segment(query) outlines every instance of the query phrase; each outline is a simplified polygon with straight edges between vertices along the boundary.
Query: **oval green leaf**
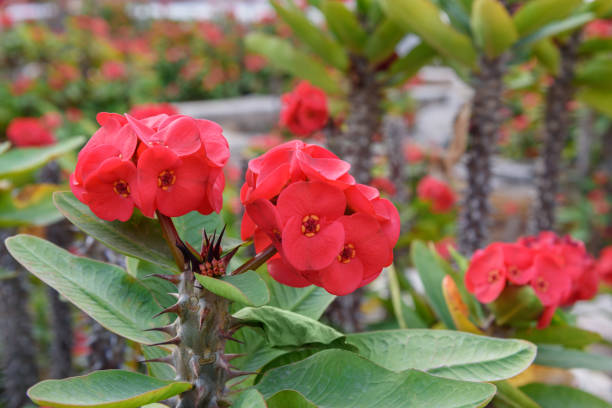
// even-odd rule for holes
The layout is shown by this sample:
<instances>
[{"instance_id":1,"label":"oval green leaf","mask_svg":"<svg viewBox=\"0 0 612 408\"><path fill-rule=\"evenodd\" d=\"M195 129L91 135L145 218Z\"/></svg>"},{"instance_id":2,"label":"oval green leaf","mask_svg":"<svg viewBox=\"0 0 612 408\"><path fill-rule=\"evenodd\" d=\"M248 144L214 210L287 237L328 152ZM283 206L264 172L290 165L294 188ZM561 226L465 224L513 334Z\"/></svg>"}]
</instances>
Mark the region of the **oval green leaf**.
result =
<instances>
[{"instance_id":1,"label":"oval green leaf","mask_svg":"<svg viewBox=\"0 0 612 408\"><path fill-rule=\"evenodd\" d=\"M266 373L256 387L267 399L284 390L292 390L299 393L319 408L349 408L366 407L389 408L459 408L484 407L495 394L495 386L488 384L457 381L430 375L416 370L409 370L399 373L389 371L362 357L344 350L325 350L296 363L276 368Z\"/></svg>"},{"instance_id":2,"label":"oval green leaf","mask_svg":"<svg viewBox=\"0 0 612 408\"><path fill-rule=\"evenodd\" d=\"M255 271L249 271L242 274L230 276L225 276L221 278L214 278L196 274L196 279L208 290L224 298L250 306L261 306L267 304L270 298L269 292L267 286Z\"/></svg>"},{"instance_id":3,"label":"oval green leaf","mask_svg":"<svg viewBox=\"0 0 612 408\"><path fill-rule=\"evenodd\" d=\"M582 368L612 372L612 356L607 355L590 353L578 350L569 349L556 345L544 345L540 344L538 348L537 356L535 360L535 364L563 368Z\"/></svg>"},{"instance_id":4,"label":"oval green leaf","mask_svg":"<svg viewBox=\"0 0 612 408\"><path fill-rule=\"evenodd\" d=\"M11 255L29 271L57 291L107 329L121 336L140 343L157 343L167 338L164 334L157 332L146 332L145 329L162 326L168 323L168 319L165 315L155 319L151 318L161 310L148 290L122 269L114 265L76 256L45 240L30 235L17 235L6 240L6 246Z\"/></svg>"},{"instance_id":5,"label":"oval green leaf","mask_svg":"<svg viewBox=\"0 0 612 408\"><path fill-rule=\"evenodd\" d=\"M257 308L247 307L240 310L232 315L236 318L247 324L258 326L263 328L265 338L269 345L273 347L298 346L306 344L329 344L339 339L343 339L344 335L332 328L300 314L269 306L265 306Z\"/></svg>"},{"instance_id":6,"label":"oval green leaf","mask_svg":"<svg viewBox=\"0 0 612 408\"><path fill-rule=\"evenodd\" d=\"M536 383L532 383L525 386L521 387L522 391L534 400L543 408L612 408L612 405L586 392L566 386L560 385L552 385Z\"/></svg>"},{"instance_id":7,"label":"oval green leaf","mask_svg":"<svg viewBox=\"0 0 612 408\"><path fill-rule=\"evenodd\" d=\"M123 254L148 261L161 266L170 271L176 271L176 267L167 244L162 235L161 228L156 220L148 218L136 213L127 222L113 221L105 221L97 217L86 205L82 203L70 192L56 192L53 197L55 205L66 218L80 229L110 248Z\"/></svg>"},{"instance_id":8,"label":"oval green leaf","mask_svg":"<svg viewBox=\"0 0 612 408\"><path fill-rule=\"evenodd\" d=\"M266 402L261 394L257 390L253 389L248 389L241 392L232 404L232 408L267 408Z\"/></svg>"},{"instance_id":9,"label":"oval green leaf","mask_svg":"<svg viewBox=\"0 0 612 408\"><path fill-rule=\"evenodd\" d=\"M185 382L164 381L145 375L122 370L105 370L94 372L85 376L75 377L59 380L48 380L40 382L29 389L27 393L30 398L39 405L61 408L83 407L100 408L136 408L157 401L161 401L190 389L192 384Z\"/></svg>"},{"instance_id":10,"label":"oval green leaf","mask_svg":"<svg viewBox=\"0 0 612 408\"><path fill-rule=\"evenodd\" d=\"M409 369L416 369L447 378L469 381L495 381L513 377L529 367L535 358L536 347L527 341L519 340L493 338L454 331L417 329L406 329L360 333L347 335L347 343L356 346L359 354L389 370L399 372Z\"/></svg>"},{"instance_id":11,"label":"oval green leaf","mask_svg":"<svg viewBox=\"0 0 612 408\"><path fill-rule=\"evenodd\" d=\"M602 342L602 336L598 333L571 326L549 326L548 328L542 329L538 329L534 328L518 330L513 337L522 339L539 344L557 344L566 347L579 349L594 343Z\"/></svg>"},{"instance_id":12,"label":"oval green leaf","mask_svg":"<svg viewBox=\"0 0 612 408\"><path fill-rule=\"evenodd\" d=\"M51 146L46 147L22 148L15 148L3 153L0 162L0 178L13 179L17 178L26 173L34 170L70 151L75 149L85 142L85 137L75 137L57 143Z\"/></svg>"}]
</instances>

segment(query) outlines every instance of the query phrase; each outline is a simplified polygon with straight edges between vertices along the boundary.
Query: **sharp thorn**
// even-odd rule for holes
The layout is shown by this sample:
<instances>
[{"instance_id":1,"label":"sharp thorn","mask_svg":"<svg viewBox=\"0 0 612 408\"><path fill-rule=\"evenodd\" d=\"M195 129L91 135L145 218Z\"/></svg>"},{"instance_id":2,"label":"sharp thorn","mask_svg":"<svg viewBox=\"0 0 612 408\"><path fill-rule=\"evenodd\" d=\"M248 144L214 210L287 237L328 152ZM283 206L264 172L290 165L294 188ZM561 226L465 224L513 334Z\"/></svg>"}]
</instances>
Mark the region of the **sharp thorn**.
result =
<instances>
[{"instance_id":1,"label":"sharp thorn","mask_svg":"<svg viewBox=\"0 0 612 408\"><path fill-rule=\"evenodd\" d=\"M180 305L177 303L163 310L157 314L152 317L155 318L163 314L169 313L173 313L178 314L180 311Z\"/></svg>"},{"instance_id":2,"label":"sharp thorn","mask_svg":"<svg viewBox=\"0 0 612 408\"><path fill-rule=\"evenodd\" d=\"M225 263L226 267L235 254L237 253L240 248L240 246L238 246L234 248L229 252L223 256L223 260Z\"/></svg>"},{"instance_id":3,"label":"sharp thorn","mask_svg":"<svg viewBox=\"0 0 612 408\"><path fill-rule=\"evenodd\" d=\"M177 336L165 341L161 342L147 345L149 346L153 346L170 345L177 345L181 343L181 340L179 336Z\"/></svg>"},{"instance_id":4,"label":"sharp thorn","mask_svg":"<svg viewBox=\"0 0 612 408\"><path fill-rule=\"evenodd\" d=\"M180 295L178 293L170 292L168 294L176 298L176 299L180 299L179 298Z\"/></svg>"},{"instance_id":5,"label":"sharp thorn","mask_svg":"<svg viewBox=\"0 0 612 408\"><path fill-rule=\"evenodd\" d=\"M248 354L244 353L237 354L233 354L229 353L231 354L223 354L223 359L226 361L231 361L234 359L246 356Z\"/></svg>"},{"instance_id":6,"label":"sharp thorn","mask_svg":"<svg viewBox=\"0 0 612 408\"><path fill-rule=\"evenodd\" d=\"M259 373L255 372L243 371L231 370L229 370L231 371L228 371L228 379L231 379L243 376L251 375L255 375Z\"/></svg>"},{"instance_id":7,"label":"sharp thorn","mask_svg":"<svg viewBox=\"0 0 612 408\"><path fill-rule=\"evenodd\" d=\"M166 333L173 336L176 334L175 331L174 325L172 324L169 325L160 327L152 328L143 330L146 331L157 331Z\"/></svg>"},{"instance_id":8,"label":"sharp thorn","mask_svg":"<svg viewBox=\"0 0 612 408\"><path fill-rule=\"evenodd\" d=\"M226 334L221 334L221 337L227 340L235 341L236 342L244 345L245 343L242 341L235 338L230 335Z\"/></svg>"},{"instance_id":9,"label":"sharp thorn","mask_svg":"<svg viewBox=\"0 0 612 408\"><path fill-rule=\"evenodd\" d=\"M162 363L174 366L174 363L170 355L166 357L158 358L143 360L137 362L143 364L150 363Z\"/></svg>"},{"instance_id":10,"label":"sharp thorn","mask_svg":"<svg viewBox=\"0 0 612 408\"><path fill-rule=\"evenodd\" d=\"M180 275L164 274L156 274L158 273L154 274L147 275L143 278L155 277L168 281L176 285L180 282Z\"/></svg>"}]
</instances>

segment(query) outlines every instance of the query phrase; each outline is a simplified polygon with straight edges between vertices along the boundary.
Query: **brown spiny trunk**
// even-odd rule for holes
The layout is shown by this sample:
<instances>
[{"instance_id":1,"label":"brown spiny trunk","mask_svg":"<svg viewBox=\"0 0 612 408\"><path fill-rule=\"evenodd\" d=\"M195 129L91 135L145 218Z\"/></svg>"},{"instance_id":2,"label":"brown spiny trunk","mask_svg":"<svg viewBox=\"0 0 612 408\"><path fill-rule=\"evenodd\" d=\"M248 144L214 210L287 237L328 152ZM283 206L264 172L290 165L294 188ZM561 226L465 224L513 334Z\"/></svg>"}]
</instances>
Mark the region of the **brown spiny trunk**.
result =
<instances>
[{"instance_id":1,"label":"brown spiny trunk","mask_svg":"<svg viewBox=\"0 0 612 408\"><path fill-rule=\"evenodd\" d=\"M568 103L573 99L574 89L572 84L577 52L581 37L581 31L578 30L571 35L566 42L560 46L561 60L560 69L547 91L545 112L544 143L538 167L537 186L538 195L535 212L535 226L537 231L554 230L555 226L555 219L556 201L559 185L561 154L566 141L569 136L572 119L570 114L567 110Z\"/></svg>"},{"instance_id":2,"label":"brown spiny trunk","mask_svg":"<svg viewBox=\"0 0 612 408\"><path fill-rule=\"evenodd\" d=\"M350 87L348 99L349 105L349 111L346 123L345 132L342 136L340 151L341 157L351 163L351 173L359 183L368 184L371 178L372 158L372 146L375 136L380 134L382 111L382 93L381 86L378 82L374 71L365 57L353 56L351 58L351 66L349 74Z\"/></svg>"},{"instance_id":3,"label":"brown spiny trunk","mask_svg":"<svg viewBox=\"0 0 612 408\"><path fill-rule=\"evenodd\" d=\"M28 308L28 301L29 297L26 278L21 268L8 252L4 244L4 240L15 233L14 229L0 229L0 269L6 272L15 272L14 277L0 279L0 336L2 356L2 385L4 389L0 405L9 408L21 408L30 403L25 391L38 380L38 368L36 359L37 349L32 332L32 323Z\"/></svg>"},{"instance_id":4,"label":"brown spiny trunk","mask_svg":"<svg viewBox=\"0 0 612 408\"><path fill-rule=\"evenodd\" d=\"M500 122L499 116L502 105L503 79L506 56L493 59L482 57L479 62L479 71L475 75L473 85L475 93L472 104L472 112L470 120L468 148L466 154L467 186L464 192L459 221L459 247L461 252L468 256L485 244L487 236L489 213L489 206L488 197L490 190L492 149L495 145Z\"/></svg>"}]
</instances>

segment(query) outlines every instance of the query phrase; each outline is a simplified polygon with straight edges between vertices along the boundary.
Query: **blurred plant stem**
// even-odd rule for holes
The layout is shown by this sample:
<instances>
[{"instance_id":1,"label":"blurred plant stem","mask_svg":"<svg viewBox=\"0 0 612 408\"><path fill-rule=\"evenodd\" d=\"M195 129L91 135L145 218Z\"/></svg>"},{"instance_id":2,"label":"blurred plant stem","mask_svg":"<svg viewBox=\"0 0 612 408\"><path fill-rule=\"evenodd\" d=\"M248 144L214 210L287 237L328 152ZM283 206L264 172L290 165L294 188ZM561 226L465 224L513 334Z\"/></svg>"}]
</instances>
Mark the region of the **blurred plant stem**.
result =
<instances>
[{"instance_id":1,"label":"blurred plant stem","mask_svg":"<svg viewBox=\"0 0 612 408\"><path fill-rule=\"evenodd\" d=\"M16 231L12 229L0 229L0 271L4 272L5 276L0 278L0 340L2 344L2 373L4 389L0 406L7 408L21 408L30 403L25 391L38 381L37 350L32 331L32 322L28 307L29 296L26 279L20 267L7 251L3 241L8 237L14 235Z\"/></svg>"},{"instance_id":2,"label":"blurred plant stem","mask_svg":"<svg viewBox=\"0 0 612 408\"><path fill-rule=\"evenodd\" d=\"M573 84L578 48L581 42L582 30L577 30L572 33L563 44L559 46L561 57L559 72L554 78L546 93L546 98L544 128L544 144L541 152L537 170L537 189L538 193L534 218L534 222L536 231L554 230L556 219L556 201L559 190L560 165L562 160L561 153L569 135L572 122L572 116L568 109L568 104L573 98L575 90Z\"/></svg>"}]
</instances>

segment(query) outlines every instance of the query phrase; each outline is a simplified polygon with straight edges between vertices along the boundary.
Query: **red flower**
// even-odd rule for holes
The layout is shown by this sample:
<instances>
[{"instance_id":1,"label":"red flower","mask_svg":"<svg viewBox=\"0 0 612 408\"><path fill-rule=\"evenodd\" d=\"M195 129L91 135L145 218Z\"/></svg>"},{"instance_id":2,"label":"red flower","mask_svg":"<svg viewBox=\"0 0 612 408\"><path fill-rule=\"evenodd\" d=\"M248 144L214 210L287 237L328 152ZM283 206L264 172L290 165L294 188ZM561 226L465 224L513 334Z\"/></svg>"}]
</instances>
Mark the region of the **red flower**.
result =
<instances>
[{"instance_id":1,"label":"red flower","mask_svg":"<svg viewBox=\"0 0 612 408\"><path fill-rule=\"evenodd\" d=\"M344 231L341 224L335 220L343 215L346 207L346 201L342 190L321 182L297 182L286 188L279 196L277 206L280 217L284 225L282 232L282 243L284 254L291 265L300 270L318 270L327 267L341 250L344 238Z\"/></svg>"},{"instance_id":2,"label":"red flower","mask_svg":"<svg viewBox=\"0 0 612 408\"><path fill-rule=\"evenodd\" d=\"M531 281L531 285L541 302L545 306L558 306L569 293L571 289L571 280L569 276L562 273L562 268L552 255L545 254L538 254L534 260L535 275Z\"/></svg>"},{"instance_id":3,"label":"red flower","mask_svg":"<svg viewBox=\"0 0 612 408\"><path fill-rule=\"evenodd\" d=\"M102 75L106 81L111 81L123 79L127 76L127 71L125 66L123 63L116 61L107 61L102 65L101 70Z\"/></svg>"},{"instance_id":4,"label":"red flower","mask_svg":"<svg viewBox=\"0 0 612 408\"><path fill-rule=\"evenodd\" d=\"M480 302L487 303L494 301L501 293L505 287L506 279L506 266L504 260L504 255L502 249L499 245L491 245L486 248L475 253L471 261L465 276L465 282L467 290L475 295Z\"/></svg>"},{"instance_id":5,"label":"red flower","mask_svg":"<svg viewBox=\"0 0 612 408\"><path fill-rule=\"evenodd\" d=\"M376 219L368 215L359 213L349 216L343 216L338 220L344 228L344 245L330 265L318 273L323 287L330 293L341 296L352 292L359 287L370 282L379 275L383 267L390 265L393 258L392 249L388 244L380 226Z\"/></svg>"},{"instance_id":6,"label":"red flower","mask_svg":"<svg viewBox=\"0 0 612 408\"><path fill-rule=\"evenodd\" d=\"M387 194L392 196L396 194L397 190L394 183L390 179L383 177L376 177L371 180L370 184L374 187L383 192Z\"/></svg>"},{"instance_id":7,"label":"red flower","mask_svg":"<svg viewBox=\"0 0 612 408\"><path fill-rule=\"evenodd\" d=\"M120 219L125 222L131 215L135 204L147 216L153 216L156 210L170 217L180 216L192 211L198 211L204 214L221 211L223 201L222 194L226 183L222 169L229 157L229 147L218 124L204 120L196 120L180 115L169 116L162 114L140 120L111 113L101 113L96 117L101 126L79 154L76 168L70 179L71 189L78 199L89 206L99 217L108 220Z\"/></svg>"},{"instance_id":8,"label":"red flower","mask_svg":"<svg viewBox=\"0 0 612 408\"><path fill-rule=\"evenodd\" d=\"M417 187L417 192L419 199L431 203L432 207L432 212L437 213L445 213L452 209L455 203L456 199L454 192L449 187L447 184L431 176L425 176L419 183Z\"/></svg>"},{"instance_id":9,"label":"red flower","mask_svg":"<svg viewBox=\"0 0 612 408\"><path fill-rule=\"evenodd\" d=\"M323 287L329 292L338 295L347 294L375 279L392 260L392 249L399 236L399 214L391 202L381 198L376 188L355 183L353 178L347 172L350 166L322 147L293 141L274 148L257 159L251 160L240 196L247 210L242 220L241 233L243 240L253 236L256 252L260 252L270 245L274 245L278 251L278 255L268 261L269 272L274 279L289 286L302 287L311 284Z\"/></svg>"},{"instance_id":10,"label":"red flower","mask_svg":"<svg viewBox=\"0 0 612 408\"><path fill-rule=\"evenodd\" d=\"M425 155L421 147L414 143L407 143L404 148L404 156L408 162L413 163L418 163L425 159Z\"/></svg>"},{"instance_id":11,"label":"red flower","mask_svg":"<svg viewBox=\"0 0 612 408\"><path fill-rule=\"evenodd\" d=\"M19 147L30 147L43 146L53 144L57 141L54 136L43 124L43 121L37 118L16 118L11 121L7 129L7 135L12 144Z\"/></svg>"},{"instance_id":12,"label":"red flower","mask_svg":"<svg viewBox=\"0 0 612 408\"><path fill-rule=\"evenodd\" d=\"M149 104L145 104L133 106L129 112L131 116L137 119L143 119L148 117L155 116L162 114L170 115L174 115L179 113L177 109L172 105L168 103L160 103L158 104L153 103Z\"/></svg>"},{"instance_id":13,"label":"red flower","mask_svg":"<svg viewBox=\"0 0 612 408\"><path fill-rule=\"evenodd\" d=\"M131 217L135 203L134 193L137 189L136 184L136 168L132 162L128 161L124 161L118 158L109 158L102 163L92 174L88 176L84 185L84 199L94 214L103 219L110 221L117 219L121 221L126 221Z\"/></svg>"},{"instance_id":14,"label":"red flower","mask_svg":"<svg viewBox=\"0 0 612 408\"><path fill-rule=\"evenodd\" d=\"M596 270L600 277L608 284L612 285L612 246L608 246L603 249L600 253L599 257L596 262Z\"/></svg>"},{"instance_id":15,"label":"red flower","mask_svg":"<svg viewBox=\"0 0 612 408\"><path fill-rule=\"evenodd\" d=\"M306 136L323 128L327 122L329 115L326 96L323 91L311 85L307 81L302 81L293 91L282 96L282 103L283 105L280 118L280 125L288 128L290 131L299 136Z\"/></svg>"}]
</instances>

